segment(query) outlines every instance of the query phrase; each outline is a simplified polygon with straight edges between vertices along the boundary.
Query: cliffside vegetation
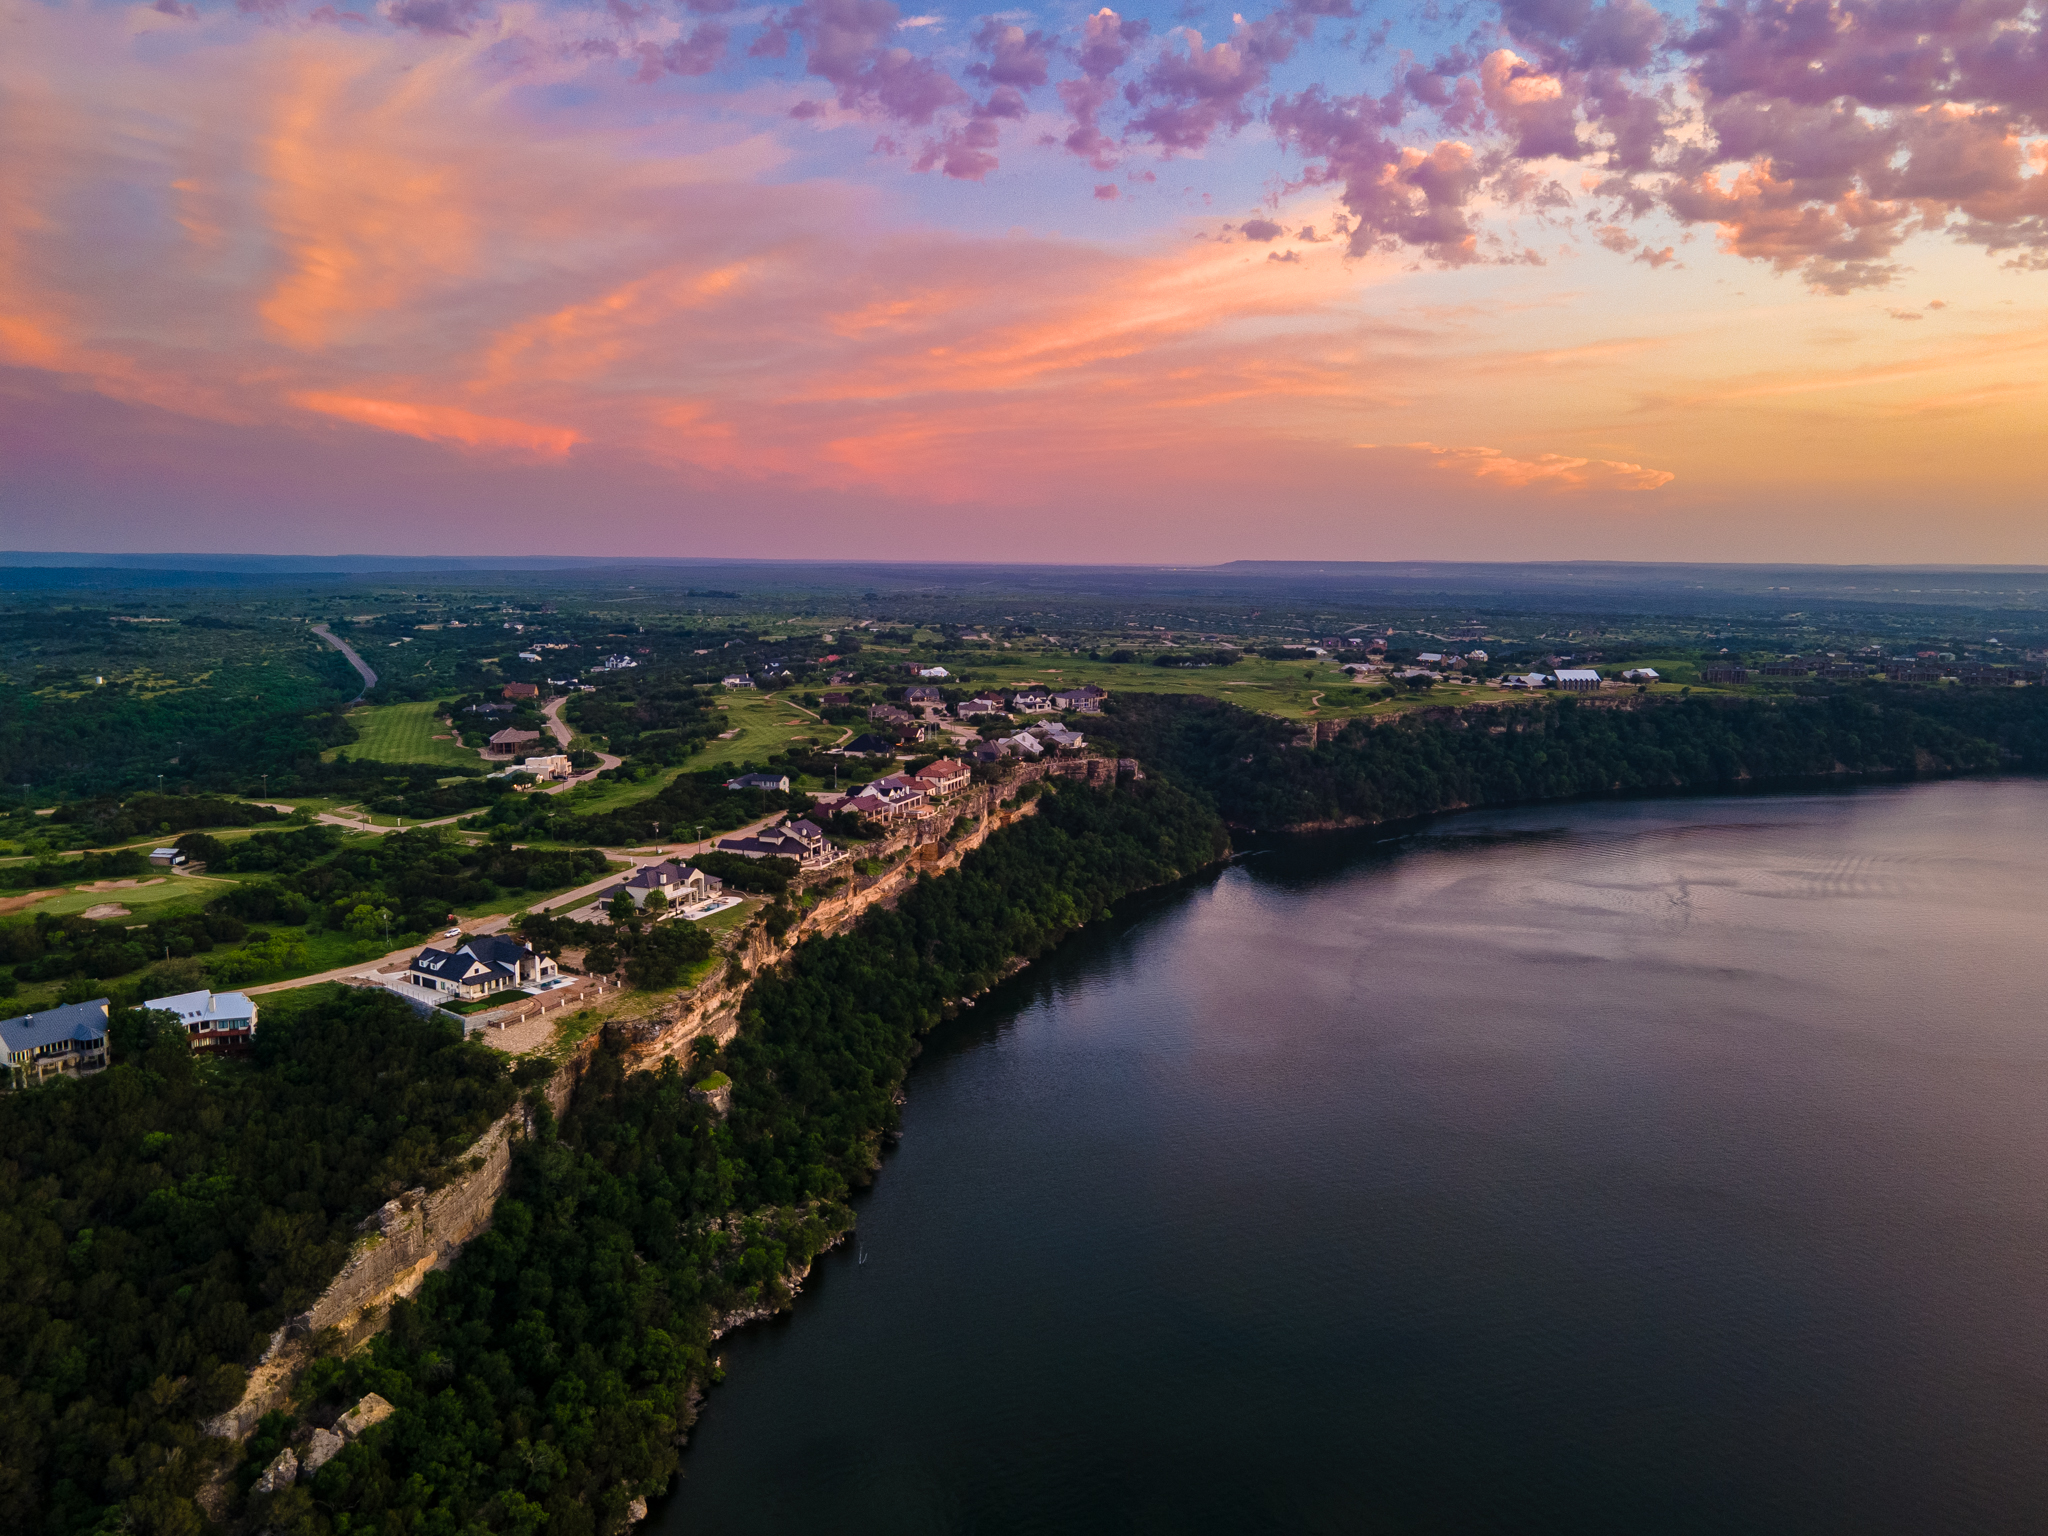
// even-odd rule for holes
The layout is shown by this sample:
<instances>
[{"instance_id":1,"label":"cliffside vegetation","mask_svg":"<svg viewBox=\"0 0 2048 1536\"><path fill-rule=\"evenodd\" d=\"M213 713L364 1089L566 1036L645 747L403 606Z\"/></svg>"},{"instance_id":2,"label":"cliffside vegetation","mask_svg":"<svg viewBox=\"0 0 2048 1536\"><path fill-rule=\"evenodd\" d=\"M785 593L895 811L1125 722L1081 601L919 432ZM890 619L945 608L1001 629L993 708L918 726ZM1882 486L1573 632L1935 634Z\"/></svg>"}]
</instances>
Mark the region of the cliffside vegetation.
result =
<instances>
[{"instance_id":1,"label":"cliffside vegetation","mask_svg":"<svg viewBox=\"0 0 2048 1536\"><path fill-rule=\"evenodd\" d=\"M893 910L873 910L848 933L799 945L784 968L761 975L745 996L740 1034L722 1056L700 1048L691 1072L626 1073L617 1055L599 1055L562 1124L520 1148L491 1233L471 1244L451 1271L433 1276L368 1350L323 1368L315 1381L331 1410L375 1390L401 1409L390 1427L349 1446L310 1481L274 1496L251 1496L238 1519L286 1536L491 1530L596 1536L618 1529L630 1498L668 1485L695 1386L709 1378L711 1334L720 1316L784 1303L790 1274L851 1223L844 1198L871 1179L918 1041L962 997L994 984L1017 957L1034 957L1129 893L1198 869L1228 848L1215 814L1170 784L1149 783L1102 793L1070 785L1045 798L1041 813L997 834L951 875L919 882ZM724 1121L689 1096L688 1083L720 1069L732 1078L733 1110ZM285 1426L275 1424L256 1450L269 1453Z\"/></svg>"},{"instance_id":2,"label":"cliffside vegetation","mask_svg":"<svg viewBox=\"0 0 2048 1536\"><path fill-rule=\"evenodd\" d=\"M1819 779L1847 773L1877 777L2048 767L2048 688L1973 690L1870 687L1778 698L1693 697L1645 703L1635 708L1588 707L1567 696L1545 704L1349 725L1335 740L1310 748L1295 746L1298 728L1209 698L1119 694L1093 732L1203 795L1234 825L1275 829L1332 822L1397 820L1457 807L1563 798L1579 795Z\"/></svg>"},{"instance_id":3,"label":"cliffside vegetation","mask_svg":"<svg viewBox=\"0 0 2048 1536\"><path fill-rule=\"evenodd\" d=\"M403 1189L441 1181L447 1167L516 1096L506 1059L380 993L350 992L295 1015L264 1019L253 1060L221 1063L192 1057L182 1030L139 1012L115 1017L116 1064L103 1074L0 1096L0 1500L10 1530L47 1536L120 1529L185 1536L201 1529L193 1496L214 1461L197 1422L234 1402L269 1333L316 1295L344 1260L358 1220Z\"/></svg>"}]
</instances>

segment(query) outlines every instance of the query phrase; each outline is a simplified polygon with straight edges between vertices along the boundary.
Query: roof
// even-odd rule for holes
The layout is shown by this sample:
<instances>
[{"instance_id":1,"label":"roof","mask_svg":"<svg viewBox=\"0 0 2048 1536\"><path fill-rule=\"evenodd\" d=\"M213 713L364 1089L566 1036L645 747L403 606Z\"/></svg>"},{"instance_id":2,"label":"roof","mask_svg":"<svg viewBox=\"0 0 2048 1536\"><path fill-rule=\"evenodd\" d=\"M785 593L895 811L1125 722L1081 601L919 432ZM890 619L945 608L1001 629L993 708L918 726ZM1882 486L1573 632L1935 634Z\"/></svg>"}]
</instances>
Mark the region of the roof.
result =
<instances>
[{"instance_id":1,"label":"roof","mask_svg":"<svg viewBox=\"0 0 2048 1536\"><path fill-rule=\"evenodd\" d=\"M668 886L687 883L695 871L670 859L656 865L642 866L623 882L623 888L640 889L660 889Z\"/></svg>"},{"instance_id":2,"label":"roof","mask_svg":"<svg viewBox=\"0 0 2048 1536\"><path fill-rule=\"evenodd\" d=\"M473 956L457 951L445 951L428 946L415 956L409 966L412 971L440 978L459 981L479 972L487 972L491 967Z\"/></svg>"},{"instance_id":3,"label":"roof","mask_svg":"<svg viewBox=\"0 0 2048 1536\"><path fill-rule=\"evenodd\" d=\"M102 998L51 1009L44 1012L0 1021L0 1046L10 1053L26 1051L66 1040L97 1040L105 1038L109 1000Z\"/></svg>"},{"instance_id":4,"label":"roof","mask_svg":"<svg viewBox=\"0 0 2048 1536\"><path fill-rule=\"evenodd\" d=\"M143 1005L146 1009L170 1011L179 1014L181 1021L189 1023L202 1018L229 1022L254 1021L257 1006L243 993L214 993L203 989L196 991L148 1000Z\"/></svg>"},{"instance_id":5,"label":"roof","mask_svg":"<svg viewBox=\"0 0 2048 1536\"><path fill-rule=\"evenodd\" d=\"M1588 668L1566 668L1557 671L1556 676L1560 682L1574 681L1579 682L1591 681L1596 682L1601 679L1597 670Z\"/></svg>"},{"instance_id":6,"label":"roof","mask_svg":"<svg viewBox=\"0 0 2048 1536\"><path fill-rule=\"evenodd\" d=\"M894 743L884 738L871 733L858 736L846 744L843 750L858 753L884 752L891 749Z\"/></svg>"},{"instance_id":7,"label":"roof","mask_svg":"<svg viewBox=\"0 0 2048 1536\"><path fill-rule=\"evenodd\" d=\"M496 934L470 936L459 948L486 962L508 965L536 958L532 947Z\"/></svg>"},{"instance_id":8,"label":"roof","mask_svg":"<svg viewBox=\"0 0 2048 1536\"><path fill-rule=\"evenodd\" d=\"M785 791L789 788L789 777L785 774L765 773L748 773L726 781L725 788L736 789L758 788Z\"/></svg>"}]
</instances>

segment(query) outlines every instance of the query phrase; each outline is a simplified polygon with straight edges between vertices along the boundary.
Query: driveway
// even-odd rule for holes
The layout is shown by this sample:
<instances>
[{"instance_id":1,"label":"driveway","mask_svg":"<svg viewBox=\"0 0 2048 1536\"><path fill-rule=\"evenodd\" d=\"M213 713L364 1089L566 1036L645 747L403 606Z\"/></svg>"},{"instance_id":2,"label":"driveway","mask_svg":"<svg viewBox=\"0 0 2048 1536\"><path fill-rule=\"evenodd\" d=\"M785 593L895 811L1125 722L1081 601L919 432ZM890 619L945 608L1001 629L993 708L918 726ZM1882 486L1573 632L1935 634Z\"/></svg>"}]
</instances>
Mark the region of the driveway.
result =
<instances>
[{"instance_id":1,"label":"driveway","mask_svg":"<svg viewBox=\"0 0 2048 1536\"><path fill-rule=\"evenodd\" d=\"M569 750L574 733L561 718L561 712L567 700L565 695L550 700L543 708L542 712L548 731L564 753ZM575 785L593 780L598 773L621 766L623 761L620 757L599 751L600 764L597 768L573 775L568 779L546 788L545 793L559 793Z\"/></svg>"}]
</instances>

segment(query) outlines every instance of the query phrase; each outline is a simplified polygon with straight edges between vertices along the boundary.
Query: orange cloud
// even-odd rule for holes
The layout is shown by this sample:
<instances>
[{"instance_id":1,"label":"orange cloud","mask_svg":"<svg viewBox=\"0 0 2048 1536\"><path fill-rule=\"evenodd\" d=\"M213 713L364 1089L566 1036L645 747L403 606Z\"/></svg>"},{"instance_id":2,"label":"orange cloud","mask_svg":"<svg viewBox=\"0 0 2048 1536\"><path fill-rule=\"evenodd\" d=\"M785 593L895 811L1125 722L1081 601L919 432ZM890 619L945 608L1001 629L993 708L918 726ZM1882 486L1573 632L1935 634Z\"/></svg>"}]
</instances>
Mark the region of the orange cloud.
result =
<instances>
[{"instance_id":1,"label":"orange cloud","mask_svg":"<svg viewBox=\"0 0 2048 1536\"><path fill-rule=\"evenodd\" d=\"M304 409L382 430L430 441L457 443L476 448L501 449L554 458L564 457L582 438L572 429L483 416L454 407L414 404L303 391L290 395L292 403Z\"/></svg>"},{"instance_id":2,"label":"orange cloud","mask_svg":"<svg viewBox=\"0 0 2048 1536\"><path fill-rule=\"evenodd\" d=\"M1558 491L1645 491L1659 489L1677 479L1675 473L1627 462L1577 457L1548 453L1527 459L1513 457L1496 448L1480 446L1447 447L1425 441L1399 445L1359 444L1364 449L1425 455L1437 470L1511 487Z\"/></svg>"}]
</instances>

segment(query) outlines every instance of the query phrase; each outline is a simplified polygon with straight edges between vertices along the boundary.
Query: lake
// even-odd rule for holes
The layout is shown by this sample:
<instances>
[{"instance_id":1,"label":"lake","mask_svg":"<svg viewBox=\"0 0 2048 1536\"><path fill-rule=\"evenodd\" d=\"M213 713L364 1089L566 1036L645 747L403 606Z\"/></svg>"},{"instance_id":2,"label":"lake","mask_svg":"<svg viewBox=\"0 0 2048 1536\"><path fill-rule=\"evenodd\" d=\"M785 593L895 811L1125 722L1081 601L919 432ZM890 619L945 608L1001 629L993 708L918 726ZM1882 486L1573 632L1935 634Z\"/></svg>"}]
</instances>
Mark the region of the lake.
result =
<instances>
[{"instance_id":1,"label":"lake","mask_svg":"<svg viewBox=\"0 0 2048 1536\"><path fill-rule=\"evenodd\" d=\"M793 1315L731 1335L677 1487L645 1528L660 1535L950 1532L2023 1532L2048 1530L2048 786L2009 779L1796 795L1579 804L1448 817L1412 834L1355 833L1254 851L1214 878L1133 904L934 1033L909 1082L904 1139L859 1205L860 1244L822 1259Z\"/></svg>"}]
</instances>

